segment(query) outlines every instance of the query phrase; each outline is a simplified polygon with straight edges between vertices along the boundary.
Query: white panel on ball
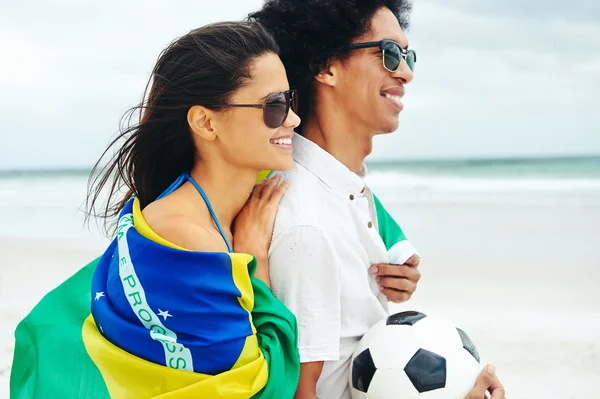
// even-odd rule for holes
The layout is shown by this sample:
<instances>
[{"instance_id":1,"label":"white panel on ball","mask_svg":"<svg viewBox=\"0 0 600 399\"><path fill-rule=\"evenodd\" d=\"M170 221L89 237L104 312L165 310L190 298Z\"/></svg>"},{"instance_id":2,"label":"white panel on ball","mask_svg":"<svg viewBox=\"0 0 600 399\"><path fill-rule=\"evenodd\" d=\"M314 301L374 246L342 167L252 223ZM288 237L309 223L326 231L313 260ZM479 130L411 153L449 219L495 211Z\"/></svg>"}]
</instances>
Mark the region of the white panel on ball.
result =
<instances>
[{"instance_id":1,"label":"white panel on ball","mask_svg":"<svg viewBox=\"0 0 600 399\"><path fill-rule=\"evenodd\" d=\"M446 357L462 348L463 344L459 334L454 325L447 320L436 316L429 316L417 322L413 327L415 330L415 336L418 337L418 342L421 348L435 353L441 356Z\"/></svg>"},{"instance_id":2,"label":"white panel on ball","mask_svg":"<svg viewBox=\"0 0 600 399\"><path fill-rule=\"evenodd\" d=\"M361 353L366 349L370 347L375 337L381 330L385 328L385 318L377 323L370 329L365 333L357 345L354 350L354 356L355 356Z\"/></svg>"},{"instance_id":3,"label":"white panel on ball","mask_svg":"<svg viewBox=\"0 0 600 399\"><path fill-rule=\"evenodd\" d=\"M392 399L396 398L409 399L419 399L419 393L402 369L378 369L375 373L368 390L368 399Z\"/></svg>"},{"instance_id":4,"label":"white panel on ball","mask_svg":"<svg viewBox=\"0 0 600 399\"><path fill-rule=\"evenodd\" d=\"M376 338L368 343L374 363L377 368L390 368L402 370L419 348L417 340L412 326L398 325L383 326L378 332Z\"/></svg>"},{"instance_id":5,"label":"white panel on ball","mask_svg":"<svg viewBox=\"0 0 600 399\"><path fill-rule=\"evenodd\" d=\"M447 373L446 388L457 398L463 399L474 386L477 378L481 371L481 366L469 352L464 349L460 349L460 350L446 358L447 366Z\"/></svg>"},{"instance_id":6,"label":"white panel on ball","mask_svg":"<svg viewBox=\"0 0 600 399\"><path fill-rule=\"evenodd\" d=\"M435 391L424 392L420 394L419 399L464 399L464 397L462 398L455 398L453 394L446 389L444 388L440 388L442 389L433 390Z\"/></svg>"},{"instance_id":7,"label":"white panel on ball","mask_svg":"<svg viewBox=\"0 0 600 399\"><path fill-rule=\"evenodd\" d=\"M351 388L351 395L352 399L370 399L368 395L354 388Z\"/></svg>"}]
</instances>

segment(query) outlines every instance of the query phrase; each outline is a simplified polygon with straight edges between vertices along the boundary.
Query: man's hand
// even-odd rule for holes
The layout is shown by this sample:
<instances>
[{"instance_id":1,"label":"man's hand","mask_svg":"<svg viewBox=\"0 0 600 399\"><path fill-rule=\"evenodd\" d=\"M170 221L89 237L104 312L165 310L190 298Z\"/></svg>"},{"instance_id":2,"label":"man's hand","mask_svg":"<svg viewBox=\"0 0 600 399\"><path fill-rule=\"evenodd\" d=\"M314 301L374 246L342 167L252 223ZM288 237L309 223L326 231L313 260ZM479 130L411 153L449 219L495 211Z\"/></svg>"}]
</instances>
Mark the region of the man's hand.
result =
<instances>
[{"instance_id":1,"label":"man's hand","mask_svg":"<svg viewBox=\"0 0 600 399\"><path fill-rule=\"evenodd\" d=\"M376 276L376 280L381 290L390 301L397 303L401 303L410 299L415 290L421 275L418 270L418 266L420 262L420 257L416 255L412 255L403 265L385 264L378 264L374 265L369 269L370 273Z\"/></svg>"},{"instance_id":2,"label":"man's hand","mask_svg":"<svg viewBox=\"0 0 600 399\"><path fill-rule=\"evenodd\" d=\"M495 367L492 365L487 365L482 371L479 376L474 387L465 399L484 399L488 398L486 391L491 394L491 399L506 399L504 388L495 374Z\"/></svg>"}]
</instances>

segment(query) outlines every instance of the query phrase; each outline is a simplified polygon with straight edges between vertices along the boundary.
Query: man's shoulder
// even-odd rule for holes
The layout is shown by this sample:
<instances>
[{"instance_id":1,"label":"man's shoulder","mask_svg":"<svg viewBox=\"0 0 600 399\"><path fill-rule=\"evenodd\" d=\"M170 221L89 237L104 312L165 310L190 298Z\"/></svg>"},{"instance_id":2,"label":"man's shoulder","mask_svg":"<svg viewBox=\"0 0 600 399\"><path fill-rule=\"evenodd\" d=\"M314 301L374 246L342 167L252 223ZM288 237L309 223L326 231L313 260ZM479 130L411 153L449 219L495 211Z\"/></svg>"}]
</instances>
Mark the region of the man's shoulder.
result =
<instances>
[{"instance_id":1,"label":"man's shoulder","mask_svg":"<svg viewBox=\"0 0 600 399\"><path fill-rule=\"evenodd\" d=\"M327 187L315 173L296 161L294 161L292 168L286 171L278 171L273 173L282 176L282 180L286 180L290 182L291 188L321 190L324 195L326 193Z\"/></svg>"},{"instance_id":2,"label":"man's shoulder","mask_svg":"<svg viewBox=\"0 0 600 399\"><path fill-rule=\"evenodd\" d=\"M294 162L293 168L284 172L277 172L282 176L282 180L287 180L290 184L280 203L275 223L274 235L299 226L306 227L312 227L317 229L324 230L329 223L325 216L329 213L328 209L332 207L331 201L329 193L329 188L313 173L298 163Z\"/></svg>"}]
</instances>

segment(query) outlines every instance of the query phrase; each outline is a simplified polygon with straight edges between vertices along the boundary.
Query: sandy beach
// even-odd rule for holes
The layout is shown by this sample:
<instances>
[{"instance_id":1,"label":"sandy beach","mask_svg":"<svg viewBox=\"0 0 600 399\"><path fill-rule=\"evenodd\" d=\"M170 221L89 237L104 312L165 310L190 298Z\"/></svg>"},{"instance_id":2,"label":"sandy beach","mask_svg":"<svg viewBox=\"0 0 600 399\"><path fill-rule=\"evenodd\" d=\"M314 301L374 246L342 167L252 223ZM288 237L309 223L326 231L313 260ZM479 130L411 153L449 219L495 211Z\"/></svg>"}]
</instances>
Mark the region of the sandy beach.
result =
<instances>
[{"instance_id":1,"label":"sandy beach","mask_svg":"<svg viewBox=\"0 0 600 399\"><path fill-rule=\"evenodd\" d=\"M451 192L425 192L412 188L398 189L391 192L380 186L381 198L423 256L421 271L424 278L410 303L392 306L393 311L411 309L443 315L467 331L477 346L484 362L494 363L510 399L553 398L560 399L597 397L595 381L600 381L600 254L594 247L600 236L596 227L600 224L600 197L583 196L584 202L557 197L552 201L514 201L514 193L488 194L489 202L469 195L457 197ZM75 212L85 185L79 180L64 183L70 192L79 193L68 206L63 205L66 194L49 194L44 183L29 185L35 192L31 196L48 194L42 203L34 199L22 202L22 185L5 181L0 190L0 282L0 398L8 398L8 384L14 344L13 335L16 325L46 293L103 250L105 240L80 228L80 217ZM38 220L40 227L35 234L20 225L33 208L46 217ZM61 232L52 236L51 231Z\"/></svg>"}]
</instances>

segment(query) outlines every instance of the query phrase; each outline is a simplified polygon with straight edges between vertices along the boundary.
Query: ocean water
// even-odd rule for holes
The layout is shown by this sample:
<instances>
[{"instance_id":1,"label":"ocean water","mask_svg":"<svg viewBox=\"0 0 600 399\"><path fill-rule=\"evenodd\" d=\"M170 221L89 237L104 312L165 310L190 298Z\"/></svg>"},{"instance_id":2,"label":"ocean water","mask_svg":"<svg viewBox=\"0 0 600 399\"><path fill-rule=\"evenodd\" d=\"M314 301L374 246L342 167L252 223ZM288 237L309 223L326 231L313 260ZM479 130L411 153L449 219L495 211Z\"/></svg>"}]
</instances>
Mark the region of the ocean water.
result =
<instances>
[{"instance_id":1,"label":"ocean water","mask_svg":"<svg viewBox=\"0 0 600 399\"><path fill-rule=\"evenodd\" d=\"M600 156L594 157L550 158L527 158L414 162L374 162L369 164L369 184L381 199L386 199L386 204L397 203L416 205L429 205L437 203L475 204L480 203L491 204L551 206L561 204L569 204L575 206L600 206Z\"/></svg>"},{"instance_id":2,"label":"ocean water","mask_svg":"<svg viewBox=\"0 0 600 399\"><path fill-rule=\"evenodd\" d=\"M367 163L369 170L368 183L388 208L412 207L461 206L485 205L490 206L535 206L546 207L559 206L595 208L600 212L600 156L595 157L437 161L402 162L376 161ZM42 238L75 239L95 245L105 240L96 224L92 222L89 227L84 226L84 206L89 169L64 169L60 170L24 170L0 171L0 236L8 236Z\"/></svg>"},{"instance_id":3,"label":"ocean water","mask_svg":"<svg viewBox=\"0 0 600 399\"><path fill-rule=\"evenodd\" d=\"M403 162L399 161L375 161L369 164L371 171L388 171L392 170L406 172L422 176L458 176L475 178L479 177L496 179L501 178L536 178L546 179L550 178L577 179L600 179L600 154L599 156L577 157L531 158L512 158L496 159L462 160L418 161Z\"/></svg>"}]
</instances>

